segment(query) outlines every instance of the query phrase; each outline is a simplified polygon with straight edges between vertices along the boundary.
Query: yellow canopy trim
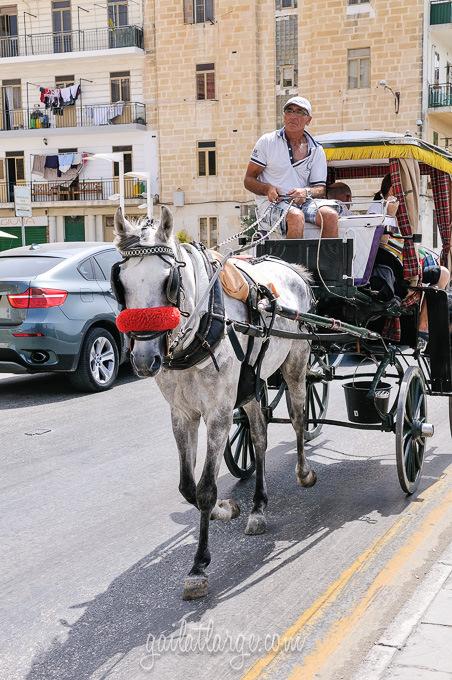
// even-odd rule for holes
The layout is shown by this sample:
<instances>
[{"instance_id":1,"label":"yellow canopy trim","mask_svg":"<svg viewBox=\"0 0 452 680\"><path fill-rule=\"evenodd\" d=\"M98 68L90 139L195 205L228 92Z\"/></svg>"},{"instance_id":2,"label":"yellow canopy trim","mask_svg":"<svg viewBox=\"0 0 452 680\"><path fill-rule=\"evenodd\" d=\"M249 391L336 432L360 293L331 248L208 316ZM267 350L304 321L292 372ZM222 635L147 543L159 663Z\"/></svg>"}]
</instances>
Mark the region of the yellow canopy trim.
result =
<instances>
[{"instance_id":1,"label":"yellow canopy trim","mask_svg":"<svg viewBox=\"0 0 452 680\"><path fill-rule=\"evenodd\" d=\"M329 147L325 148L326 158L330 161L338 161L397 158L411 158L452 175L452 162L438 154L411 144L395 145L369 145L346 147Z\"/></svg>"}]
</instances>

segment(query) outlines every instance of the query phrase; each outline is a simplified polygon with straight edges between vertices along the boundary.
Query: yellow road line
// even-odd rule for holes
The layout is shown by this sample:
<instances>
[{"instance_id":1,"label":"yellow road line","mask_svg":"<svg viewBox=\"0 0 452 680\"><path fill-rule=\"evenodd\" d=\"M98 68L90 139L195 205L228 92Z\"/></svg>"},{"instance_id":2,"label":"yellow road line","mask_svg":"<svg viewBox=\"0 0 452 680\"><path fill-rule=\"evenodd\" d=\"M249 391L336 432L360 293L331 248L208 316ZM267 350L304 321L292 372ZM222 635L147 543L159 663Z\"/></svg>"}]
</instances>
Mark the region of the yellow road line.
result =
<instances>
[{"instance_id":1,"label":"yellow road line","mask_svg":"<svg viewBox=\"0 0 452 680\"><path fill-rule=\"evenodd\" d=\"M370 564L371 560L376 557L387 543L397 535L412 518L413 514L420 512L423 507L423 502L411 503L408 512L401 516L390 529L372 543L370 547L363 552L322 594L286 631L279 636L278 644L274 648L258 661L242 676L242 680L256 680L261 674L281 653L290 648L290 643L300 632L307 623L311 623L321 615L325 609L331 605L344 589L355 574ZM446 474L441 479L418 496L418 501L423 501L440 493L446 482ZM308 680L307 676L303 675L303 680Z\"/></svg>"},{"instance_id":2,"label":"yellow road line","mask_svg":"<svg viewBox=\"0 0 452 680\"><path fill-rule=\"evenodd\" d=\"M398 574L407 565L407 560L413 553L428 537L432 526L436 525L450 508L448 507L452 502L452 490L445 498L441 505L431 511L423 522L420 527L389 561L383 568L352 612L332 625L325 639L319 642L312 653L307 656L302 665L297 666L290 675L288 680L312 680L318 674L319 670L326 662L344 639L356 626L369 605L381 589L393 582Z\"/></svg>"}]
</instances>

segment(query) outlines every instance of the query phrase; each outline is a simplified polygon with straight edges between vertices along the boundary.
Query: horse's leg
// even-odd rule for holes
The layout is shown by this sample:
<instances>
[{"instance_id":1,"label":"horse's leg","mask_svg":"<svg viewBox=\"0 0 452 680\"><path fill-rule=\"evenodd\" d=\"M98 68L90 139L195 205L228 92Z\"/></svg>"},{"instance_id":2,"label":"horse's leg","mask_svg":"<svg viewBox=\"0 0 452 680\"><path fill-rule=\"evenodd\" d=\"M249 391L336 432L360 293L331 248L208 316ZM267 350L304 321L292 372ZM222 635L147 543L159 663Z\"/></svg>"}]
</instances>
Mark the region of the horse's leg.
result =
<instances>
[{"instance_id":1,"label":"horse's leg","mask_svg":"<svg viewBox=\"0 0 452 680\"><path fill-rule=\"evenodd\" d=\"M194 560L193 566L185 580L183 598L190 600L205 596L208 590L208 580L205 570L210 563L211 557L208 546L209 530L209 521L213 511L217 504L217 488L216 483L223 453L232 422L232 407L229 409L215 410L210 413L207 419L207 453L201 477L196 488L196 495L197 505L200 511L200 530L197 549ZM231 503L228 513L230 519L238 514L238 504Z\"/></svg>"},{"instance_id":2,"label":"horse's leg","mask_svg":"<svg viewBox=\"0 0 452 680\"><path fill-rule=\"evenodd\" d=\"M244 406L250 425L250 431L255 453L256 465L256 478L255 491L253 499L253 506L246 526L245 533L249 535L257 535L266 532L266 521L264 512L266 508L268 500L265 473L265 455L267 447L267 424L263 413L259 403L254 400Z\"/></svg>"},{"instance_id":3,"label":"horse's leg","mask_svg":"<svg viewBox=\"0 0 452 680\"><path fill-rule=\"evenodd\" d=\"M195 414L190 418L181 409L172 408L171 413L173 431L179 454L180 466L180 477L179 490L181 494L188 502L197 507L196 492L196 485L194 475L196 460L198 437L198 432L200 416Z\"/></svg>"},{"instance_id":4,"label":"horse's leg","mask_svg":"<svg viewBox=\"0 0 452 680\"><path fill-rule=\"evenodd\" d=\"M297 444L297 460L296 471L297 479L301 486L310 487L316 483L316 474L311 468L304 451L304 419L306 388L306 372L309 355L309 346L306 344L306 348L298 347L293 348L281 368L282 374L287 385L289 393L289 415L296 434Z\"/></svg>"}]
</instances>

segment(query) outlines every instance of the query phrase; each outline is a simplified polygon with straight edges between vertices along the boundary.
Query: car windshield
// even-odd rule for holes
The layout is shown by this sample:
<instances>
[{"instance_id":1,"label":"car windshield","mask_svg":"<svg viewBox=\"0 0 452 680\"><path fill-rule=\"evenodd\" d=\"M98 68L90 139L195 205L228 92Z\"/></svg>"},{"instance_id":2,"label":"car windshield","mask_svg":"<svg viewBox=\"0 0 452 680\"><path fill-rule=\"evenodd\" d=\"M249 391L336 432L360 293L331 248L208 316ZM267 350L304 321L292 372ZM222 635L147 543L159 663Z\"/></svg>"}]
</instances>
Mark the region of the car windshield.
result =
<instances>
[{"instance_id":1,"label":"car windshield","mask_svg":"<svg viewBox=\"0 0 452 680\"><path fill-rule=\"evenodd\" d=\"M11 277L17 278L35 276L48 271L64 260L63 258L36 256L20 256L13 257L4 256L0 258L0 278Z\"/></svg>"}]
</instances>

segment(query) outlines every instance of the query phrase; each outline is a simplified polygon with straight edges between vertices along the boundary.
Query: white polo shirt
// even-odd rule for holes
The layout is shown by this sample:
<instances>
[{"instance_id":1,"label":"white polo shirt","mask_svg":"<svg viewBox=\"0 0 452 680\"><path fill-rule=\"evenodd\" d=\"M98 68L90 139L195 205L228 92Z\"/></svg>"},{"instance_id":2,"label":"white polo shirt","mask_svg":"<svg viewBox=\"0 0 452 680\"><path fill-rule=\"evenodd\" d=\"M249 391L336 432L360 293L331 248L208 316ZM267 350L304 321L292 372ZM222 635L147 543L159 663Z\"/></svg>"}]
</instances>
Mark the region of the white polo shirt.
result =
<instances>
[{"instance_id":1,"label":"white polo shirt","mask_svg":"<svg viewBox=\"0 0 452 680\"><path fill-rule=\"evenodd\" d=\"M286 194L294 188L303 188L307 186L325 185L327 176L327 166L325 153L321 145L305 130L305 135L308 142L308 155L302 160L294 161L290 143L285 134L284 128L263 135L257 142L251 156L251 161L264 168L257 180L275 186L280 194ZM269 202L265 196L256 196L256 204L260 207Z\"/></svg>"}]
</instances>

